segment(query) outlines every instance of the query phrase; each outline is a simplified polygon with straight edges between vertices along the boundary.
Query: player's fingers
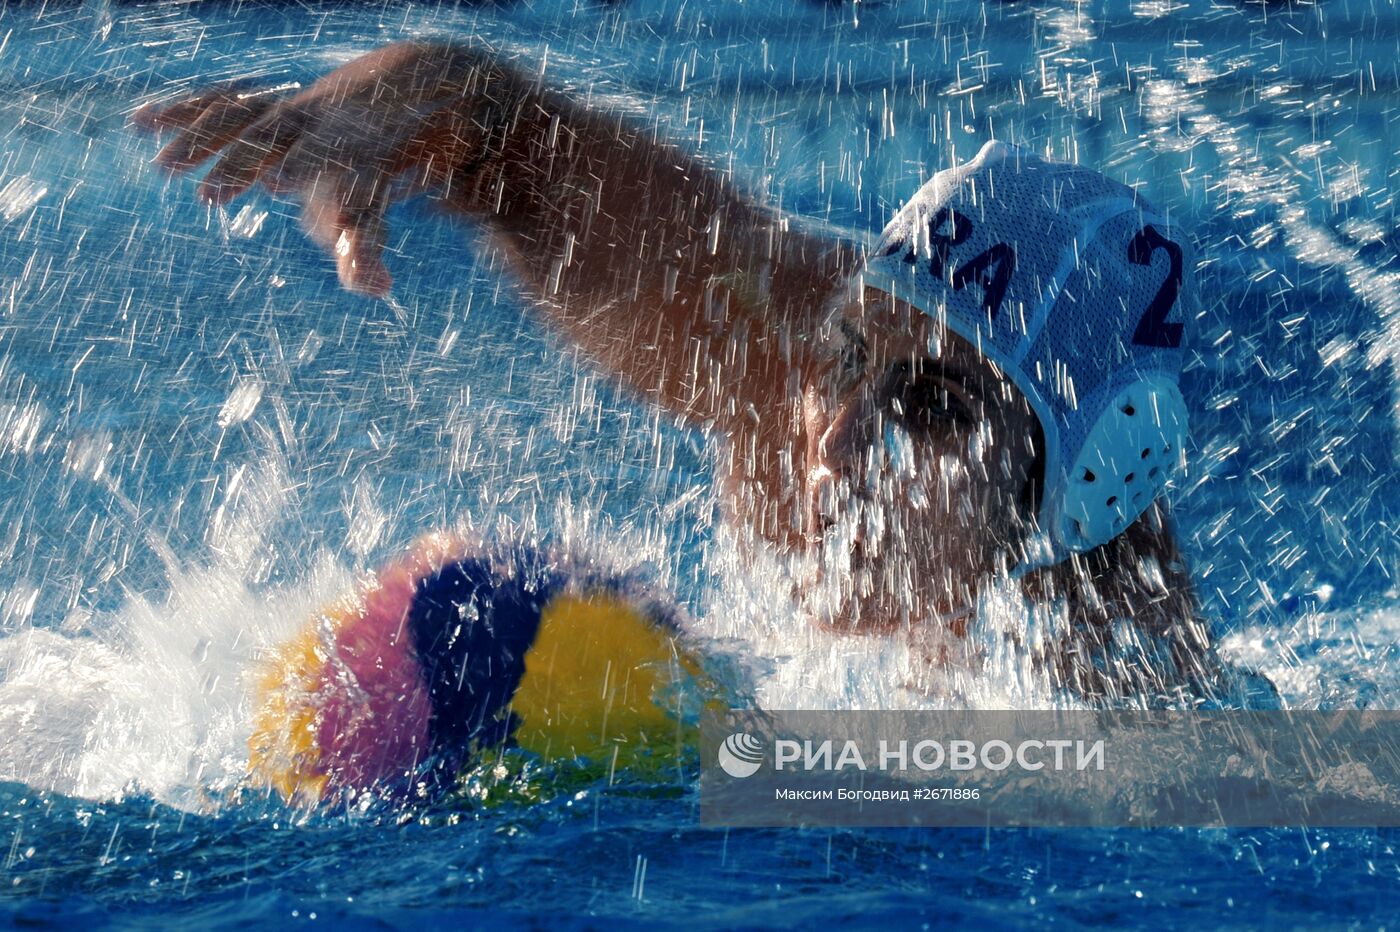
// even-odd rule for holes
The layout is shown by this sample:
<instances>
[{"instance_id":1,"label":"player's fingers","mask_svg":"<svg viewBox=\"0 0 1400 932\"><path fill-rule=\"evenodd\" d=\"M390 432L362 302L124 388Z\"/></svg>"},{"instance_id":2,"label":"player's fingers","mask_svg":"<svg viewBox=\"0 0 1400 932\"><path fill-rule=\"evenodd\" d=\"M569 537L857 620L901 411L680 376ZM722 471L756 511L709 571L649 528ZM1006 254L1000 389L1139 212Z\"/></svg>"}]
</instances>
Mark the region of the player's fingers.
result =
<instances>
[{"instance_id":1,"label":"player's fingers","mask_svg":"<svg viewBox=\"0 0 1400 932\"><path fill-rule=\"evenodd\" d=\"M188 170L206 160L238 137L240 133L264 115L276 101L268 96L248 98L232 95L208 103L201 114L191 120L186 128L156 156L156 163L172 170Z\"/></svg>"},{"instance_id":2,"label":"player's fingers","mask_svg":"<svg viewBox=\"0 0 1400 932\"><path fill-rule=\"evenodd\" d=\"M341 285L350 291L380 297L388 294L393 279L382 259L387 233L385 218L388 197L379 191L367 199L356 196L354 175L325 173L304 190L303 223L311 238L334 256Z\"/></svg>"},{"instance_id":3,"label":"player's fingers","mask_svg":"<svg viewBox=\"0 0 1400 932\"><path fill-rule=\"evenodd\" d=\"M338 239L336 249L337 272L342 286L351 291L376 297L387 297L392 285L392 278L383 260L387 231L384 217L378 213L349 217Z\"/></svg>"},{"instance_id":4,"label":"player's fingers","mask_svg":"<svg viewBox=\"0 0 1400 932\"><path fill-rule=\"evenodd\" d=\"M147 130L155 130L186 126L200 116L209 105L210 101L209 95L205 94L171 102L155 102L147 103L131 114L129 119L132 124Z\"/></svg>"},{"instance_id":5,"label":"player's fingers","mask_svg":"<svg viewBox=\"0 0 1400 932\"><path fill-rule=\"evenodd\" d=\"M391 199L391 178L385 161L379 170L345 173L341 200L344 206L346 220L338 239L337 266L341 284L349 290L378 297L386 297L393 281L383 259L387 241L386 213Z\"/></svg>"},{"instance_id":6,"label":"player's fingers","mask_svg":"<svg viewBox=\"0 0 1400 932\"><path fill-rule=\"evenodd\" d=\"M317 245L331 253L336 247L340 231L345 220L344 210L335 198L323 192L318 192L316 183L303 190L302 224L306 232ZM329 185L328 181L317 181L321 185Z\"/></svg>"},{"instance_id":7,"label":"player's fingers","mask_svg":"<svg viewBox=\"0 0 1400 932\"><path fill-rule=\"evenodd\" d=\"M307 121L306 113L293 108L274 108L241 134L227 148L223 156L210 171L201 184L200 192L203 197L217 203L225 203L237 196L258 180L263 173L279 164L304 131Z\"/></svg>"},{"instance_id":8,"label":"player's fingers","mask_svg":"<svg viewBox=\"0 0 1400 932\"><path fill-rule=\"evenodd\" d=\"M213 105L229 99L238 99L247 102L258 100L276 100L278 88L269 89L263 84L254 80L219 85L194 93L163 100L150 101L136 110L128 119L133 125L150 130L187 127Z\"/></svg>"},{"instance_id":9,"label":"player's fingers","mask_svg":"<svg viewBox=\"0 0 1400 932\"><path fill-rule=\"evenodd\" d=\"M335 242L336 272L340 277L340 284L348 291L354 291L380 298L385 297L393 281L384 262L385 239L388 234L384 217L386 205L380 201L362 209L345 208L340 214L339 223L340 230Z\"/></svg>"}]
</instances>

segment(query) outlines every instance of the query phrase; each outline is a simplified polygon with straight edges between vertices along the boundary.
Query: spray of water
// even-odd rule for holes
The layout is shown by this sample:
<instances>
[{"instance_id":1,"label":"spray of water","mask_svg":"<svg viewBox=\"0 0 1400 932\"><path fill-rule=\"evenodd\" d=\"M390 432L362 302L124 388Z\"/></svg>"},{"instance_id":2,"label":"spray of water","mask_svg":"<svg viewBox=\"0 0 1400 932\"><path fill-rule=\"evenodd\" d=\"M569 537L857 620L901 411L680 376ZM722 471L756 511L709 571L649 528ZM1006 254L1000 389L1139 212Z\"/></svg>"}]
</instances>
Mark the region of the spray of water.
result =
<instances>
[{"instance_id":1,"label":"spray of water","mask_svg":"<svg viewBox=\"0 0 1400 932\"><path fill-rule=\"evenodd\" d=\"M285 475L273 466L238 470L225 506L217 510L210 528L210 545L202 561L180 560L153 534L169 575L159 596L131 593L122 608L110 616L86 619L79 630L53 630L26 626L0 639L0 778L80 797L112 799L136 792L184 808L207 808L229 798L245 777L253 678L262 655L284 640L330 598L354 586L354 576L329 554L314 562L311 572L291 585L274 587L256 582L268 535L287 499Z\"/></svg>"}]
</instances>

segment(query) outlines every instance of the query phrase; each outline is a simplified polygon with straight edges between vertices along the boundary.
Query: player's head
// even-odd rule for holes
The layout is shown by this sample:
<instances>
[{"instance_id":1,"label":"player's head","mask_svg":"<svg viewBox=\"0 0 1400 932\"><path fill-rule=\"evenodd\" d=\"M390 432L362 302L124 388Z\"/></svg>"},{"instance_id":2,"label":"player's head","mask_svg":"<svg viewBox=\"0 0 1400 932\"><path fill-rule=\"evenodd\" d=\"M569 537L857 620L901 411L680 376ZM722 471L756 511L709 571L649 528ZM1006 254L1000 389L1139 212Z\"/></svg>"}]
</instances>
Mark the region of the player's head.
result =
<instances>
[{"instance_id":1,"label":"player's head","mask_svg":"<svg viewBox=\"0 0 1400 932\"><path fill-rule=\"evenodd\" d=\"M943 578L956 589L958 576L988 570L999 547L1016 573L1052 565L1117 538L1158 499L1183 451L1187 418L1177 382L1181 366L1184 297L1191 266L1189 248L1171 222L1132 190L1090 169L1049 161L1014 146L987 143L972 161L937 174L896 214L867 258L860 301L849 304L835 328L847 358L859 358L860 387L837 388L814 428L817 482L810 489L813 527L838 526L839 501L859 502L858 550L902 548L914 590ZM878 493L877 472L891 492Z\"/></svg>"}]
</instances>

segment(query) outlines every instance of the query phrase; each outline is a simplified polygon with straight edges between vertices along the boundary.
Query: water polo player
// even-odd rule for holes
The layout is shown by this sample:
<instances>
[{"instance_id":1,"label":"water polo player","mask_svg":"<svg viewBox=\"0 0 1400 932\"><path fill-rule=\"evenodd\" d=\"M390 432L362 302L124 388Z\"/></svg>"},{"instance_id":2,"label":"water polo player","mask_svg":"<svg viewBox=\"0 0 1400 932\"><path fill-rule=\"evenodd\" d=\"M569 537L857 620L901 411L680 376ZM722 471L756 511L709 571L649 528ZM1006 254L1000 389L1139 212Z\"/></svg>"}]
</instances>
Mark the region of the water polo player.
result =
<instances>
[{"instance_id":1,"label":"water polo player","mask_svg":"<svg viewBox=\"0 0 1400 932\"><path fill-rule=\"evenodd\" d=\"M823 625L868 632L963 631L990 580L1015 580L1028 599L1057 604L1066 623L1061 681L1092 697L1158 696L1196 689L1213 664L1189 580L1159 503L1169 472L1182 456L1186 417L1177 385L1192 268L1189 246L1171 220L1130 189L1086 168L1044 160L1026 150L992 142L966 163L939 173L913 197L870 251L815 236L736 190L727 179L614 110L593 106L541 83L539 66L517 67L503 54L455 45L397 44L363 55L293 96L217 90L143 107L135 122L176 133L157 160L184 171L219 156L200 186L204 197L224 203L256 184L301 198L305 229L332 254L345 288L385 296L392 282L383 257L390 202L419 192L478 222L510 262L523 289L562 332L640 394L722 439L719 473L728 519L801 568L802 601Z\"/></svg>"}]
</instances>

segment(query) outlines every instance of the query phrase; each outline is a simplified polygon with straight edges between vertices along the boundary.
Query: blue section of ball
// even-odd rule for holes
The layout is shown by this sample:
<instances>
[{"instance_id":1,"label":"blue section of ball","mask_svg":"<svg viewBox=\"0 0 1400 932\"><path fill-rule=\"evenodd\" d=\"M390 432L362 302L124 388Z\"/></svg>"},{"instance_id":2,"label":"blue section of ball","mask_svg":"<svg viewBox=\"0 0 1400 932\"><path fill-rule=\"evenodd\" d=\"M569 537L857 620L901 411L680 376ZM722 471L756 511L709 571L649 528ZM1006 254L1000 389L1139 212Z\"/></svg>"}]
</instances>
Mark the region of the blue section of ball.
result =
<instances>
[{"instance_id":1,"label":"blue section of ball","mask_svg":"<svg viewBox=\"0 0 1400 932\"><path fill-rule=\"evenodd\" d=\"M502 714L525 672L525 658L538 632L542 610L563 583L533 551L518 551L501 561L479 556L447 564L418 583L407 622L431 700L430 738L433 750L455 768L473 746L494 746L507 742L515 724L510 714Z\"/></svg>"}]
</instances>

